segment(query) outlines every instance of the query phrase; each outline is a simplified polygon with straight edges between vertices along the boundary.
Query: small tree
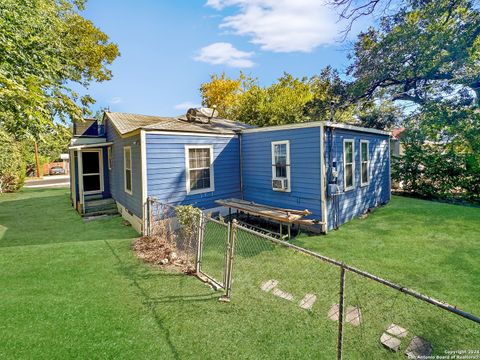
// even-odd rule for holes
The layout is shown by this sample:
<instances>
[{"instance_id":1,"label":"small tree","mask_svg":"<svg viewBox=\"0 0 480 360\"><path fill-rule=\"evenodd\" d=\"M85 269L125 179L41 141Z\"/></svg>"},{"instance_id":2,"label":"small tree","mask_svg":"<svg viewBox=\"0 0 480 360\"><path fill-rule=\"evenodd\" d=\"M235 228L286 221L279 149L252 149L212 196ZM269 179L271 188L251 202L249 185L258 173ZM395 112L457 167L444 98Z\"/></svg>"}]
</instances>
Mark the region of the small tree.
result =
<instances>
[{"instance_id":1,"label":"small tree","mask_svg":"<svg viewBox=\"0 0 480 360\"><path fill-rule=\"evenodd\" d=\"M4 129L0 128L0 193L11 192L18 190L23 185L25 176L25 166L22 158L20 149L17 143L10 134L7 133Z\"/></svg>"}]
</instances>

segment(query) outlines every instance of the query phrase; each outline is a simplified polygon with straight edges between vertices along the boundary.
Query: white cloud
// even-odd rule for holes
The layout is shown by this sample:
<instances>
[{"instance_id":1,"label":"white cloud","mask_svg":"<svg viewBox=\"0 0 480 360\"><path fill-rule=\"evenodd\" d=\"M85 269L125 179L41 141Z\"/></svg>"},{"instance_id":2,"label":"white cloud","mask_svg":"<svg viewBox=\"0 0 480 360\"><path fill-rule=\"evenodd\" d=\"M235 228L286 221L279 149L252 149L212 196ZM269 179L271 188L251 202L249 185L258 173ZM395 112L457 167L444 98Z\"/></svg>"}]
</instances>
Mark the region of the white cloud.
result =
<instances>
[{"instance_id":1,"label":"white cloud","mask_svg":"<svg viewBox=\"0 0 480 360\"><path fill-rule=\"evenodd\" d=\"M184 102L177 104L174 107L174 109L181 110L187 110L191 108L198 108L202 105L189 101L184 101Z\"/></svg>"},{"instance_id":2,"label":"white cloud","mask_svg":"<svg viewBox=\"0 0 480 360\"><path fill-rule=\"evenodd\" d=\"M197 56L194 57L194 60L209 63L215 65L219 65L223 64L231 67L244 68L248 68L254 66L254 62L250 58L255 54L252 52L246 52L236 49L231 43L223 42L217 42L202 48L199 52Z\"/></svg>"},{"instance_id":3,"label":"white cloud","mask_svg":"<svg viewBox=\"0 0 480 360\"><path fill-rule=\"evenodd\" d=\"M309 52L321 45L331 44L339 38L339 33L345 24L338 24L338 16L333 9L326 4L326 0L208 0L206 5L221 11L224 7L234 7L237 12L233 15L224 17L220 27L231 31L235 34L250 37L252 43L259 45L261 49L276 52Z\"/></svg>"},{"instance_id":4,"label":"white cloud","mask_svg":"<svg viewBox=\"0 0 480 360\"><path fill-rule=\"evenodd\" d=\"M112 97L114 98L110 99L109 103L112 104L118 104L122 102L123 101L121 97Z\"/></svg>"}]
</instances>

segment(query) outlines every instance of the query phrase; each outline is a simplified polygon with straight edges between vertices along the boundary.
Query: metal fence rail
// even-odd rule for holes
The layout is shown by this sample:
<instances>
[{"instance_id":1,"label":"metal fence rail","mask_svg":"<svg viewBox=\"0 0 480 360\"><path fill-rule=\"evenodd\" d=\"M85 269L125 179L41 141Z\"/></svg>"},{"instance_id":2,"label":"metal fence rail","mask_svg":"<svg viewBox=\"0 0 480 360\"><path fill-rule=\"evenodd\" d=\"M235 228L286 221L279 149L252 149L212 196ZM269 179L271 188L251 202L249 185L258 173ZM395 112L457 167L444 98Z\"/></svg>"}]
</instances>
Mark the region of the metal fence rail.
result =
<instances>
[{"instance_id":1,"label":"metal fence rail","mask_svg":"<svg viewBox=\"0 0 480 360\"><path fill-rule=\"evenodd\" d=\"M195 262L197 276L222 290L222 300L236 299L247 308L254 308L265 314L261 319L264 338L280 347L284 358L328 358L347 359L398 358L426 356L433 354L443 355L450 350L478 350L480 335L480 318L456 307L320 254L254 230L240 224L235 220L225 223L201 214L195 232ZM301 346L285 346L289 344L301 344Z\"/></svg>"}]
</instances>

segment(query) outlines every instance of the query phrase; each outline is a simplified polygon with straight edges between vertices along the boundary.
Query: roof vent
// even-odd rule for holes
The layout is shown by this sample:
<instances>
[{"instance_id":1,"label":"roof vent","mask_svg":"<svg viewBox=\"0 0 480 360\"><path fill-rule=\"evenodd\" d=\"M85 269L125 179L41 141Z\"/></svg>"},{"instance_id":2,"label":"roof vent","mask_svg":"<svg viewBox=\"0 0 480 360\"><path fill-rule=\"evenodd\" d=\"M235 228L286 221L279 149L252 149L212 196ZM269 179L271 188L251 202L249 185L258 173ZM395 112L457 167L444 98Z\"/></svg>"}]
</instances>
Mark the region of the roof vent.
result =
<instances>
[{"instance_id":1,"label":"roof vent","mask_svg":"<svg viewBox=\"0 0 480 360\"><path fill-rule=\"evenodd\" d=\"M218 116L218 111L216 110L216 106L213 106L213 108L192 108L187 111L186 116L187 120L191 122L193 122L210 123L211 119Z\"/></svg>"}]
</instances>

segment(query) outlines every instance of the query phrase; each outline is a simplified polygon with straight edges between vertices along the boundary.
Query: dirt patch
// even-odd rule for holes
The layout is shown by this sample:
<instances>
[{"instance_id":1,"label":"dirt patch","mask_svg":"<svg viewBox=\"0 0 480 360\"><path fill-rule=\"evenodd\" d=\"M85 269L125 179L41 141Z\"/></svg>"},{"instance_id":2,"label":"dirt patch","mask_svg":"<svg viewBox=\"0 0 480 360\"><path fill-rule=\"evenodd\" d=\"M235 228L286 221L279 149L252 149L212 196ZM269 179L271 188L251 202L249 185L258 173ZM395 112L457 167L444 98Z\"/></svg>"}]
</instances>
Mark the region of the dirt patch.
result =
<instances>
[{"instance_id":1,"label":"dirt patch","mask_svg":"<svg viewBox=\"0 0 480 360\"><path fill-rule=\"evenodd\" d=\"M133 245L133 249L137 257L148 263L156 265L173 270L181 271L186 274L191 274L195 273L195 268L193 264L193 260L188 255L181 251L179 251L175 245L161 237L155 236L156 237L143 236L135 241Z\"/></svg>"}]
</instances>

